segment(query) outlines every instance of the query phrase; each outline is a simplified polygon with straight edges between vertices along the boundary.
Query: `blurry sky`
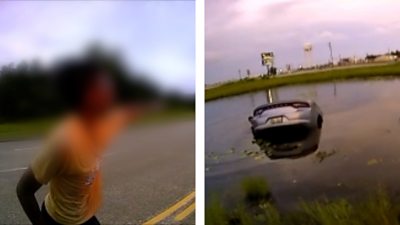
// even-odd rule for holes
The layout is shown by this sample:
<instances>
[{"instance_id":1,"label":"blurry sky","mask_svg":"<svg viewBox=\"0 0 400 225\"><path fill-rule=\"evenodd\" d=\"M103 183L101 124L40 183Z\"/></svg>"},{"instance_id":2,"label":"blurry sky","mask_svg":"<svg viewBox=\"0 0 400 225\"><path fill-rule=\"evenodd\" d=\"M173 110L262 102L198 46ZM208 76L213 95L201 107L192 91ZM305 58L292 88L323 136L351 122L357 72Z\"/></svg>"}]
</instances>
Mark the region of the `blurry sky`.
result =
<instances>
[{"instance_id":1,"label":"blurry sky","mask_svg":"<svg viewBox=\"0 0 400 225\"><path fill-rule=\"evenodd\" d=\"M9 1L0 3L0 65L38 58L45 62L49 62L60 56L71 54L79 54L91 42L98 42L110 49L119 49L130 67L146 73L161 86L167 89L177 89L182 92L193 94L195 89L195 1L189 1L80 1L65 2L61 1Z\"/></svg>"},{"instance_id":2,"label":"blurry sky","mask_svg":"<svg viewBox=\"0 0 400 225\"><path fill-rule=\"evenodd\" d=\"M368 53L385 53L389 50L400 49L400 0L394 0L245 0L206 0L205 13L206 21L205 25L206 29L206 84L239 78L238 72L239 68L244 76L246 69L250 69L252 73L264 73L266 67L262 67L260 53L264 51L273 51L275 55L275 65L282 68L287 64L297 67L305 62L303 47L305 43L310 42L313 46L312 59L314 63L327 63L329 59L328 41L332 42L334 59L336 62L339 57L351 57L355 56L364 57Z\"/></svg>"}]
</instances>

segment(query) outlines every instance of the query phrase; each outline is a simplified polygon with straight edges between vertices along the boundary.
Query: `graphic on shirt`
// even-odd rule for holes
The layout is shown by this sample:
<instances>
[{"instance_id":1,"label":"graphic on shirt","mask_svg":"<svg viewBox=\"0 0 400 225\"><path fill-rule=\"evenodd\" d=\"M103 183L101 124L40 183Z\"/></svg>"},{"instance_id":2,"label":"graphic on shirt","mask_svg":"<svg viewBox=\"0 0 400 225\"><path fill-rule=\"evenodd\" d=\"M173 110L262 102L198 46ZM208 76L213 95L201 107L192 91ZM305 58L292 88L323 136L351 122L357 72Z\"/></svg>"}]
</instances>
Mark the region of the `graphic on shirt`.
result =
<instances>
[{"instance_id":1,"label":"graphic on shirt","mask_svg":"<svg viewBox=\"0 0 400 225\"><path fill-rule=\"evenodd\" d=\"M86 180L85 185L86 185L90 186L89 185L93 184L95 178L100 168L100 163L101 161L102 160L98 159L96 160L96 164L94 168L93 167L89 174Z\"/></svg>"}]
</instances>

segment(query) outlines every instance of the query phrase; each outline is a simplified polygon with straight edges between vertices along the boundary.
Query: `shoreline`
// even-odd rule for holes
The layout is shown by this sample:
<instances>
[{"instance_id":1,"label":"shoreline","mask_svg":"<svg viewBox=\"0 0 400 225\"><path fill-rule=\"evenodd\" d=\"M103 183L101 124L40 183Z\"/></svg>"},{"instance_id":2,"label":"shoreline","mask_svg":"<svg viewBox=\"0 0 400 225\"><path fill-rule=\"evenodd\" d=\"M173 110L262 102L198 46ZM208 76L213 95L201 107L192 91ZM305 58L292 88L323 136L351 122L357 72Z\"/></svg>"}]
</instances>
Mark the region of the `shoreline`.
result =
<instances>
[{"instance_id":1,"label":"shoreline","mask_svg":"<svg viewBox=\"0 0 400 225\"><path fill-rule=\"evenodd\" d=\"M222 84L216 87L207 89L205 91L205 102L214 100L252 92L261 90L268 88L301 84L324 82L328 81L365 78L392 76L400 76L400 63L398 62L387 64L355 67L335 68L328 70L304 72L299 74L287 75L270 78L253 78L240 80Z\"/></svg>"}]
</instances>

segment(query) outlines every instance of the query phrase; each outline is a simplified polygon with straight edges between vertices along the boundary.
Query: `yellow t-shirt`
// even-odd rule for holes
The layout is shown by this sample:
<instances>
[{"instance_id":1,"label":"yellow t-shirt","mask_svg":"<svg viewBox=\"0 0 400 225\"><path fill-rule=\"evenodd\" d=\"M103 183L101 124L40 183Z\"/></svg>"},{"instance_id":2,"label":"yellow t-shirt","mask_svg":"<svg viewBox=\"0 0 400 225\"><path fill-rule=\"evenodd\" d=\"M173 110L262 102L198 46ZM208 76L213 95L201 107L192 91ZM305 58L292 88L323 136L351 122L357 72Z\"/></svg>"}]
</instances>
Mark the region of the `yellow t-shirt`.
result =
<instances>
[{"instance_id":1,"label":"yellow t-shirt","mask_svg":"<svg viewBox=\"0 0 400 225\"><path fill-rule=\"evenodd\" d=\"M101 204L101 175L99 169L101 158L101 152L105 147L111 135L119 123L118 120L106 120L99 124L98 128L89 132L85 129L77 118L72 117L63 122L59 128L54 132L47 145L35 158L31 165L35 177L40 183L45 184L49 183L49 192L45 198L45 206L50 216L57 222L63 224L81 224L85 222L93 216Z\"/></svg>"}]
</instances>

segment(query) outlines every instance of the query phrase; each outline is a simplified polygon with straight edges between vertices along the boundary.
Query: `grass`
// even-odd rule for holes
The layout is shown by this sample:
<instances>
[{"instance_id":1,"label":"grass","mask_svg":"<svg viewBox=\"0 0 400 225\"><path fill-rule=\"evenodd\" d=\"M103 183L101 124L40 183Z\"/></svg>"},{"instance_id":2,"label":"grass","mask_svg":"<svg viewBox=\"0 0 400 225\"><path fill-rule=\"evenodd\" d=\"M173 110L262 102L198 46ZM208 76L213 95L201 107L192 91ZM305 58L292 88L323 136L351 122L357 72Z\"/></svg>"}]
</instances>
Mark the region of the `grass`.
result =
<instances>
[{"instance_id":1,"label":"grass","mask_svg":"<svg viewBox=\"0 0 400 225\"><path fill-rule=\"evenodd\" d=\"M270 191L269 187L267 183L264 179L257 177L248 177L244 179L243 179L241 183L241 187L243 192L245 193L245 197L247 201L252 202L256 202L262 200L268 200L270 196Z\"/></svg>"},{"instance_id":2,"label":"grass","mask_svg":"<svg viewBox=\"0 0 400 225\"><path fill-rule=\"evenodd\" d=\"M228 225L229 223L229 216L226 210L222 205L220 201L215 197L213 197L210 202L206 208L205 213L206 214L205 223L208 225Z\"/></svg>"},{"instance_id":3,"label":"grass","mask_svg":"<svg viewBox=\"0 0 400 225\"><path fill-rule=\"evenodd\" d=\"M230 210L226 209L218 199L214 197L206 207L206 225L215 225L219 224L224 225L378 225L399 225L400 203L390 197L383 188L378 188L377 191L361 199L350 201L344 198L333 200L327 200L329 199L308 202L300 201L298 209L288 212L282 212L269 200L267 201L263 198L259 198L258 204L248 204L246 199L235 207L231 208ZM257 185L251 185L251 193L254 187L259 187L263 189L258 191L264 192L265 188ZM247 194L248 189L241 189ZM256 178L260 180L263 178Z\"/></svg>"},{"instance_id":4,"label":"grass","mask_svg":"<svg viewBox=\"0 0 400 225\"><path fill-rule=\"evenodd\" d=\"M191 109L187 109L183 108L181 109L170 109L159 112L156 112L148 115L142 118L138 122L139 124L144 125L164 122L173 121L177 119L181 119L186 118L193 119L195 116L195 111Z\"/></svg>"},{"instance_id":5,"label":"grass","mask_svg":"<svg viewBox=\"0 0 400 225\"><path fill-rule=\"evenodd\" d=\"M0 141L16 140L36 137L41 136L51 129L51 128L57 120L53 118L45 118L43 119L39 119L33 120L12 122L0 123ZM146 125L171 121L178 119L188 118L193 119L195 114L194 110L186 109L171 109L159 112L146 116L139 121L138 121L137 125Z\"/></svg>"},{"instance_id":6,"label":"grass","mask_svg":"<svg viewBox=\"0 0 400 225\"><path fill-rule=\"evenodd\" d=\"M45 118L47 119L39 119L27 121L9 122L0 124L0 141L13 140L17 139L30 138L41 135L45 133L51 128L55 121L55 119Z\"/></svg>"},{"instance_id":7,"label":"grass","mask_svg":"<svg viewBox=\"0 0 400 225\"><path fill-rule=\"evenodd\" d=\"M400 63L390 63L392 64L376 65L348 68L340 68L323 71L307 72L297 75L272 78L266 79L257 78L240 80L228 83L212 88L205 90L205 100L208 101L220 98L237 95L250 92L261 90L268 88L283 86L288 85L321 82L334 80L338 80L360 78L365 78L385 76L400 76Z\"/></svg>"}]
</instances>

